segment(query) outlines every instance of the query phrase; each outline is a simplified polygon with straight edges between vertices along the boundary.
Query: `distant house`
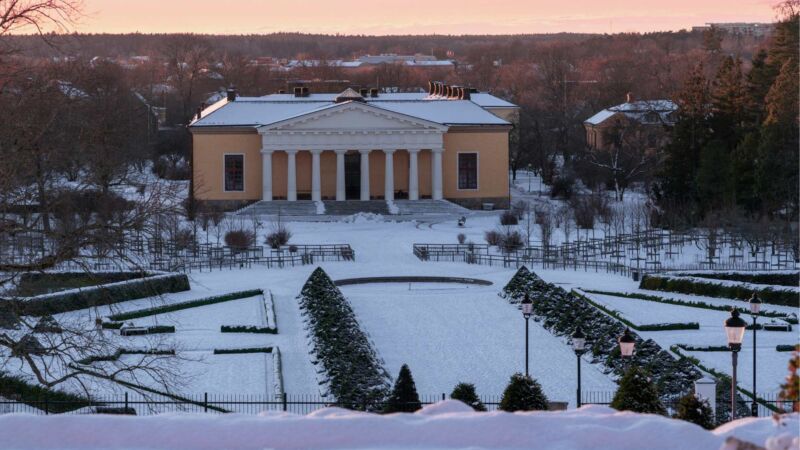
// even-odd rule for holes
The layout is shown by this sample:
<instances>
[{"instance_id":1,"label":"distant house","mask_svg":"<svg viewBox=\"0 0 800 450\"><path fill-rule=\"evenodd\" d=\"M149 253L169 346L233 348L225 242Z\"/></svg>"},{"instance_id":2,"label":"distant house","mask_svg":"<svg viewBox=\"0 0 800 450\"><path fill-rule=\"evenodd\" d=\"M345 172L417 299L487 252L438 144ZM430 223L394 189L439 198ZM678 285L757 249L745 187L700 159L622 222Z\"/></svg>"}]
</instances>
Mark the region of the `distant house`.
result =
<instances>
[{"instance_id":1,"label":"distant house","mask_svg":"<svg viewBox=\"0 0 800 450\"><path fill-rule=\"evenodd\" d=\"M646 133L646 140L651 146L658 147L663 146L668 140L670 131L676 121L676 113L679 107L670 100L643 100L635 101L629 93L626 102L615 106L604 109L591 117L584 122L587 148L591 151L605 149L611 142L611 134L621 127L638 127L640 132Z\"/></svg>"}]
</instances>

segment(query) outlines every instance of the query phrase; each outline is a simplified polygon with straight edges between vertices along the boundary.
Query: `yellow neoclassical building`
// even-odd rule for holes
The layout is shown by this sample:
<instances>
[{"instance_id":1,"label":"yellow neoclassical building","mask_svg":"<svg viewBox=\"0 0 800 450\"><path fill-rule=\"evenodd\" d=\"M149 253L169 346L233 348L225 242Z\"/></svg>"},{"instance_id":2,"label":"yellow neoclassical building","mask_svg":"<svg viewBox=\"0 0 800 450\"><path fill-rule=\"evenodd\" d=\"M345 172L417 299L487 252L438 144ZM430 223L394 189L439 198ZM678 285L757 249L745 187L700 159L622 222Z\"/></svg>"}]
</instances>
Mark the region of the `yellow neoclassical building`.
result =
<instances>
[{"instance_id":1,"label":"yellow neoclassical building","mask_svg":"<svg viewBox=\"0 0 800 450\"><path fill-rule=\"evenodd\" d=\"M443 199L473 208L492 202L497 207L507 207L509 193L508 170L509 133L519 107L487 93L432 82L427 93L380 93L376 89L346 90L340 93L310 93L307 87L296 87L293 92L254 97L238 97L232 89L226 98L200 111L190 125L193 138L193 182L195 199L223 203L231 208L258 201L265 202L310 200L316 202L338 201L401 200Z\"/></svg>"}]
</instances>

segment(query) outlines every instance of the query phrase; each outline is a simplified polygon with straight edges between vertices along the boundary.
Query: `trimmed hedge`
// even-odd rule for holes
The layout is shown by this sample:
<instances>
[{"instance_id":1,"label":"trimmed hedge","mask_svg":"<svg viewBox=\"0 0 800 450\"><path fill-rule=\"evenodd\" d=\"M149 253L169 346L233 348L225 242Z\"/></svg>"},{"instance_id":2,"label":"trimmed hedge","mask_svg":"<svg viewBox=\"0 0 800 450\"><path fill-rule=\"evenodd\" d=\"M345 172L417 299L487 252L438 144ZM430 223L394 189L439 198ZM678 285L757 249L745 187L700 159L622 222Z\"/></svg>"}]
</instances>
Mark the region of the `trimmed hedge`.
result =
<instances>
[{"instance_id":1,"label":"trimmed hedge","mask_svg":"<svg viewBox=\"0 0 800 450\"><path fill-rule=\"evenodd\" d=\"M190 290L188 277L184 274L152 274L147 277L67 291L33 297L23 300L13 299L3 302L5 309L9 309L20 315L38 316L53 315L71 311L112 304L130 300Z\"/></svg>"},{"instance_id":2,"label":"trimmed hedge","mask_svg":"<svg viewBox=\"0 0 800 450\"><path fill-rule=\"evenodd\" d=\"M632 328L638 331L661 331L684 330L697 330L700 328L699 324L695 322L681 323L668 323L646 324L639 325L632 322L627 319L620 313L592 300L588 297L584 296L573 290L572 293L580 297L593 306Z\"/></svg>"},{"instance_id":3,"label":"trimmed hedge","mask_svg":"<svg viewBox=\"0 0 800 450\"><path fill-rule=\"evenodd\" d=\"M233 292L228 294L198 299L186 302L171 304L123 313L111 315L109 319L113 321L123 321L160 314L219 303L245 298L252 297L258 295L263 295L263 291L259 289L257 290L252 290Z\"/></svg>"},{"instance_id":4,"label":"trimmed hedge","mask_svg":"<svg viewBox=\"0 0 800 450\"><path fill-rule=\"evenodd\" d=\"M312 363L321 367L317 371L323 378L320 384L327 387L329 393L341 404L350 409L364 409L371 405L380 405L388 395L390 378L368 337L360 327L353 310L339 289L325 272L319 266L309 277L297 298L309 334L311 351L313 356Z\"/></svg>"},{"instance_id":5,"label":"trimmed hedge","mask_svg":"<svg viewBox=\"0 0 800 450\"><path fill-rule=\"evenodd\" d=\"M123 355L141 354L142 355L175 355L175 349L169 349L164 350L154 349L146 349L148 350L140 349L136 350L120 348L113 354L109 355L102 355L92 356L76 361L78 364L85 365L89 365L98 362L116 361Z\"/></svg>"},{"instance_id":6,"label":"trimmed hedge","mask_svg":"<svg viewBox=\"0 0 800 450\"><path fill-rule=\"evenodd\" d=\"M273 334L277 334L277 330L273 328L267 327L252 326L234 325L222 325L220 331L220 332L225 333L254 333Z\"/></svg>"},{"instance_id":7,"label":"trimmed hedge","mask_svg":"<svg viewBox=\"0 0 800 450\"><path fill-rule=\"evenodd\" d=\"M715 305L700 301L694 302L637 293L626 293L606 291L582 289L583 291L589 293L635 299L696 308L729 312L731 307L724 305ZM772 318L778 318L792 324L798 324L798 318L793 315L786 315L786 313L771 311L761 311L758 316Z\"/></svg>"},{"instance_id":8,"label":"trimmed hedge","mask_svg":"<svg viewBox=\"0 0 800 450\"><path fill-rule=\"evenodd\" d=\"M788 273L754 272L750 273L742 272L703 272L697 273L681 272L674 275L679 276L686 276L711 279L743 282L757 284L776 285L796 287L800 284L800 272L796 273Z\"/></svg>"},{"instance_id":9,"label":"trimmed hedge","mask_svg":"<svg viewBox=\"0 0 800 450\"><path fill-rule=\"evenodd\" d=\"M777 345L776 347L776 351L779 352L792 352L799 348L798 347L797 345Z\"/></svg>"},{"instance_id":10,"label":"trimmed hedge","mask_svg":"<svg viewBox=\"0 0 800 450\"><path fill-rule=\"evenodd\" d=\"M757 289L747 285L726 285L709 282L701 282L690 278L670 277L665 277L650 275L645 275L641 280L639 288L644 289L699 295L711 297L747 300L752 296L753 292L757 292L762 302L770 304L795 307L800 307L800 293L790 289L782 290L769 288Z\"/></svg>"},{"instance_id":11,"label":"trimmed hedge","mask_svg":"<svg viewBox=\"0 0 800 450\"><path fill-rule=\"evenodd\" d=\"M13 401L17 401L38 408L42 408L46 402L48 412L55 413L61 413L75 410L91 405L90 401L83 397L62 391L54 390L31 384L17 377L13 377L0 372L0 396Z\"/></svg>"},{"instance_id":12,"label":"trimmed hedge","mask_svg":"<svg viewBox=\"0 0 800 450\"><path fill-rule=\"evenodd\" d=\"M254 348L243 348L221 349L214 349L212 354L237 354L260 353L272 353L273 349L272 347L258 347Z\"/></svg>"}]
</instances>

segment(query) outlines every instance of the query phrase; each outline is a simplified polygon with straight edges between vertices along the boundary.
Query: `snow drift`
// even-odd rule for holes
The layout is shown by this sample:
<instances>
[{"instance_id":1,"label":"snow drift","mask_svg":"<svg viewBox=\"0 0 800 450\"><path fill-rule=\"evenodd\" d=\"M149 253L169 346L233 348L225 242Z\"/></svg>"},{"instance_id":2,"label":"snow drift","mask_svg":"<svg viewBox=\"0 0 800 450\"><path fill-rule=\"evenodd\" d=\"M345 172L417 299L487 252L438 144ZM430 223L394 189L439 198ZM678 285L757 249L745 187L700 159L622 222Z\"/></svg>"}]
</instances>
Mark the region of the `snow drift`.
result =
<instances>
[{"instance_id":1,"label":"snow drift","mask_svg":"<svg viewBox=\"0 0 800 450\"><path fill-rule=\"evenodd\" d=\"M379 415L333 408L322 409L306 416L269 412L259 416L179 414L139 417L84 415L36 416L24 414L0 415L0 447L7 449L171 449L387 449L530 449L575 450L584 449L713 450L722 448L726 437L732 436L762 445L770 439L770 444L797 441L800 418L797 414L786 417L779 425L769 418L748 418L731 423L710 432L692 424L659 416L620 412L601 406L589 406L563 412L475 413L459 401L449 400L429 406L414 414Z\"/></svg>"}]
</instances>

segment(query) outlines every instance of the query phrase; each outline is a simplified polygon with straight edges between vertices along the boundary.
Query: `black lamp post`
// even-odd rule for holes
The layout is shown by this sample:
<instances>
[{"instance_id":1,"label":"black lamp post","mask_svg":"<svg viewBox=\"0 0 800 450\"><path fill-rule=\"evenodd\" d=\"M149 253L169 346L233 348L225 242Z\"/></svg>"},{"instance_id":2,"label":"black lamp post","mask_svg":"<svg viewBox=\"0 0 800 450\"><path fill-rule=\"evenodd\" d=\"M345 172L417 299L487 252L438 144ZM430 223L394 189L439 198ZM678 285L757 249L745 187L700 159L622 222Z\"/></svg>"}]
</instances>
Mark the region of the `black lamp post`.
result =
<instances>
[{"instance_id":1,"label":"black lamp post","mask_svg":"<svg viewBox=\"0 0 800 450\"><path fill-rule=\"evenodd\" d=\"M580 327L578 327L572 336L572 342L573 348L577 357L577 406L579 409L582 405L581 386L581 357L585 350L585 345L586 339Z\"/></svg>"},{"instance_id":2,"label":"black lamp post","mask_svg":"<svg viewBox=\"0 0 800 450\"><path fill-rule=\"evenodd\" d=\"M757 319L762 303L758 297L757 293L754 292L749 302L749 306L752 317L753 325L753 397L753 401L751 407L751 414L754 418L758 416L758 405L756 399L756 372L757 366L756 362L757 342Z\"/></svg>"},{"instance_id":3,"label":"black lamp post","mask_svg":"<svg viewBox=\"0 0 800 450\"><path fill-rule=\"evenodd\" d=\"M526 376L529 376L529 320L532 314L532 302L529 297L527 292L521 304L522 313L525 320L525 372Z\"/></svg>"},{"instance_id":4,"label":"black lamp post","mask_svg":"<svg viewBox=\"0 0 800 450\"><path fill-rule=\"evenodd\" d=\"M746 322L741 318L737 309L733 308L731 312L731 317L725 320L724 324L728 345L732 353L732 371L731 394L731 420L734 420L736 416L736 401L737 379L737 371L738 353L741 349L743 337L745 332Z\"/></svg>"}]
</instances>

